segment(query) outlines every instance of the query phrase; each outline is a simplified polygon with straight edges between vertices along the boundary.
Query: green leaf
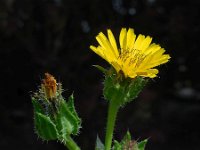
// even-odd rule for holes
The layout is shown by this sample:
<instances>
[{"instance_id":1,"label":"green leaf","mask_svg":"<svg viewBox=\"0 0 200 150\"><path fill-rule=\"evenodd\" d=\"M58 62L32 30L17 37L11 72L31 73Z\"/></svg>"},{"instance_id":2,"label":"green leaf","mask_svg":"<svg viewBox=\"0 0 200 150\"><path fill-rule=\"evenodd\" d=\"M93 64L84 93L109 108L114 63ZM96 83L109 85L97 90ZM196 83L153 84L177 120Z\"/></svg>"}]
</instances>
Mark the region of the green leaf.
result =
<instances>
[{"instance_id":1,"label":"green leaf","mask_svg":"<svg viewBox=\"0 0 200 150\"><path fill-rule=\"evenodd\" d=\"M57 122L58 121L57 127L62 138L65 138L69 136L72 132L74 127L73 126L67 118L61 115L59 115L58 118Z\"/></svg>"},{"instance_id":2,"label":"green leaf","mask_svg":"<svg viewBox=\"0 0 200 150\"><path fill-rule=\"evenodd\" d=\"M68 99L67 105L72 114L74 115L79 123L80 125L81 123L81 119L79 118L74 105L74 97L72 93Z\"/></svg>"},{"instance_id":3,"label":"green leaf","mask_svg":"<svg viewBox=\"0 0 200 150\"><path fill-rule=\"evenodd\" d=\"M100 71L105 74L107 74L108 70L99 65L92 65L95 67Z\"/></svg>"},{"instance_id":4,"label":"green leaf","mask_svg":"<svg viewBox=\"0 0 200 150\"><path fill-rule=\"evenodd\" d=\"M124 136L121 142L122 145L126 144L131 141L131 135L129 131L128 130L125 136Z\"/></svg>"},{"instance_id":5,"label":"green leaf","mask_svg":"<svg viewBox=\"0 0 200 150\"><path fill-rule=\"evenodd\" d=\"M36 112L44 114L43 108L42 107L38 100L36 100L36 99L32 97L32 102L34 110L34 112Z\"/></svg>"},{"instance_id":6,"label":"green leaf","mask_svg":"<svg viewBox=\"0 0 200 150\"><path fill-rule=\"evenodd\" d=\"M145 147L148 141L147 139L144 140L139 142L138 145L139 150L145 150Z\"/></svg>"},{"instance_id":7,"label":"green leaf","mask_svg":"<svg viewBox=\"0 0 200 150\"><path fill-rule=\"evenodd\" d=\"M122 150L122 146L118 141L114 140L114 144L112 149L115 150Z\"/></svg>"},{"instance_id":8,"label":"green leaf","mask_svg":"<svg viewBox=\"0 0 200 150\"><path fill-rule=\"evenodd\" d=\"M59 104L57 118L56 120L57 128L59 131L61 138L65 139L67 137L71 134L75 134L74 135L78 134L80 127L80 118L78 118L75 114L74 116L75 112L71 111L74 109L71 107L69 109L69 107L64 99L61 99ZM71 105L72 107L72 104Z\"/></svg>"},{"instance_id":9,"label":"green leaf","mask_svg":"<svg viewBox=\"0 0 200 150\"><path fill-rule=\"evenodd\" d=\"M38 112L35 112L34 115L35 118L34 119L36 134L37 132L38 136L44 140L54 140L58 138L58 133L55 125L49 117L42 114Z\"/></svg>"},{"instance_id":10,"label":"green leaf","mask_svg":"<svg viewBox=\"0 0 200 150\"><path fill-rule=\"evenodd\" d=\"M104 150L104 145L101 141L98 135L97 136L96 143L95 150Z\"/></svg>"}]
</instances>

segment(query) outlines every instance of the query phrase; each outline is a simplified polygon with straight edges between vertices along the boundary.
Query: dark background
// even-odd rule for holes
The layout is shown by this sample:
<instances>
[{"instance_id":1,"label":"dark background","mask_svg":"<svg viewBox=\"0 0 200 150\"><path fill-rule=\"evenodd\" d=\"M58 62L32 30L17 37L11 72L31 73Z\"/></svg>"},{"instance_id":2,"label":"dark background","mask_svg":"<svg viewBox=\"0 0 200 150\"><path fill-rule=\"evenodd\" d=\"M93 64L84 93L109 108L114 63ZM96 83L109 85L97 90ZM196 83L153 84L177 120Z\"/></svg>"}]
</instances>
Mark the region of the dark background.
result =
<instances>
[{"instance_id":1,"label":"dark background","mask_svg":"<svg viewBox=\"0 0 200 150\"><path fill-rule=\"evenodd\" d=\"M200 0L114 0L110 1L106 0L0 0L0 100L0 150L7 150L15 149L24 150L37 150L41 149L56 150L60 150L65 149L62 145L56 142L43 142L34 134L33 125L33 117L32 106L30 96L31 92L36 90L45 72L53 74L58 80L62 82L65 89L64 96L68 97L73 90L76 98L75 104L78 112L83 121L80 135L74 138L84 150L93 150L97 134L104 140L105 125L107 110L107 104L102 95L102 88L103 74L91 65L98 64L108 68L110 66L102 59L89 50L89 45L92 44L96 45L95 37L98 32L102 31L105 33L107 28L111 28L116 37L118 35L122 27L131 27L135 29L136 35L140 33L154 37L154 42L158 43L165 48L172 58L169 63L160 67L159 77L151 80L147 86L136 100L120 110L117 120L117 124L115 132L115 139L120 140L128 128L134 139L140 139L149 138L146 150L200 150L200 90L199 73L200 58L199 54L200 32L200 26L199 22L200 14Z\"/></svg>"}]
</instances>

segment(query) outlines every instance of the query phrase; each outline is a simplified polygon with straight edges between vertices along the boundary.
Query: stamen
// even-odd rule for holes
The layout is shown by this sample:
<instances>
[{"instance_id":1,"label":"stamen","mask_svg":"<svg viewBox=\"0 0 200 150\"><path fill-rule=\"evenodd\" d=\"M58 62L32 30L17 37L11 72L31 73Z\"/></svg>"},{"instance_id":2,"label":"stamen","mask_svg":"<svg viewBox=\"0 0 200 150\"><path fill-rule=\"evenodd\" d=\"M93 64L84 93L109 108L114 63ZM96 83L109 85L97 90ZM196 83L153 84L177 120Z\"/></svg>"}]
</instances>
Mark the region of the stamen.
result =
<instances>
[{"instance_id":1,"label":"stamen","mask_svg":"<svg viewBox=\"0 0 200 150\"><path fill-rule=\"evenodd\" d=\"M121 50L121 53L118 58L119 59L124 62L128 61L126 60L129 59L129 61L128 65L130 66L135 64L135 67L138 67L143 61L146 57L146 55L145 55L140 51L142 50L134 49L130 49L132 50L127 49L125 50Z\"/></svg>"}]
</instances>

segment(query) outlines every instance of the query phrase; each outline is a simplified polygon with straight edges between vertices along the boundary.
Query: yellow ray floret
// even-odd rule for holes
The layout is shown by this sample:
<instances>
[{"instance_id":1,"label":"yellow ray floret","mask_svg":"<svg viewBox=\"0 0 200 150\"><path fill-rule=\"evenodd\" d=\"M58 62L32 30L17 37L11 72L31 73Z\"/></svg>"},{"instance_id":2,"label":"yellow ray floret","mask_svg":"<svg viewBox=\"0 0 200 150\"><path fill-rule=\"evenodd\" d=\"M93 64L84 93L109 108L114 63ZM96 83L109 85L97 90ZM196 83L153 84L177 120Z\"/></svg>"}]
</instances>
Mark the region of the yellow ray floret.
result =
<instances>
[{"instance_id":1,"label":"yellow ray floret","mask_svg":"<svg viewBox=\"0 0 200 150\"><path fill-rule=\"evenodd\" d=\"M158 72L159 72L155 67L168 62L170 58L169 54L164 54L165 50L158 45L159 44L152 43L152 38L148 36L144 37L146 36L139 34L136 38L136 36L133 29L129 27L128 32L126 28L122 28L122 29L119 36L119 44L120 48L118 48L115 38L111 30L109 28L107 31L107 38L101 31L96 37L97 42L98 40L99 46L96 47L92 45L90 47L91 51L92 50L97 54L104 59L114 67L117 73L120 71L124 72L125 77L135 78L136 76L140 76L153 78L157 76Z\"/></svg>"}]
</instances>

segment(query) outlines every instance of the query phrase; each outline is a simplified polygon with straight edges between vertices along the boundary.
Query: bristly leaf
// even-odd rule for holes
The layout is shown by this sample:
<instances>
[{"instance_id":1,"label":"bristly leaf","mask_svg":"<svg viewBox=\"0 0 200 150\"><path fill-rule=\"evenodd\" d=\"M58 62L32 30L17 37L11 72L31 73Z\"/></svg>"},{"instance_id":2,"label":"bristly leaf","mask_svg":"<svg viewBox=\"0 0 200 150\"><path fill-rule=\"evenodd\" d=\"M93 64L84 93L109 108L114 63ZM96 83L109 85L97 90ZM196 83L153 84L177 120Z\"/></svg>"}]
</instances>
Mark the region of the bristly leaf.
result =
<instances>
[{"instance_id":1,"label":"bristly leaf","mask_svg":"<svg viewBox=\"0 0 200 150\"><path fill-rule=\"evenodd\" d=\"M92 65L95 67L100 71L105 74L107 74L108 70L99 65Z\"/></svg>"},{"instance_id":2,"label":"bristly leaf","mask_svg":"<svg viewBox=\"0 0 200 150\"><path fill-rule=\"evenodd\" d=\"M80 118L79 118L75 115L73 115L77 113L76 112L71 110L73 109L73 110L75 109L71 106L73 105L72 103L70 108L69 108L65 100L63 99L61 99L60 102L58 109L58 113L56 121L57 127L60 132L60 136L64 138L65 138L71 134L75 134L74 135L78 134L80 127Z\"/></svg>"},{"instance_id":3,"label":"bristly leaf","mask_svg":"<svg viewBox=\"0 0 200 150\"><path fill-rule=\"evenodd\" d=\"M58 133L55 125L51 120L50 118L38 112L35 112L34 115L35 118L34 119L36 131L39 137L43 139L44 140L54 140L58 138Z\"/></svg>"},{"instance_id":4,"label":"bristly leaf","mask_svg":"<svg viewBox=\"0 0 200 150\"><path fill-rule=\"evenodd\" d=\"M131 135L129 131L128 130L125 136L124 136L121 142L122 146L123 145L129 142L130 140L131 142Z\"/></svg>"},{"instance_id":5,"label":"bristly leaf","mask_svg":"<svg viewBox=\"0 0 200 150\"><path fill-rule=\"evenodd\" d=\"M81 119L79 118L74 105L74 97L72 93L68 99L67 104L67 105L72 114L75 116L80 126L81 122Z\"/></svg>"},{"instance_id":6,"label":"bristly leaf","mask_svg":"<svg viewBox=\"0 0 200 150\"><path fill-rule=\"evenodd\" d=\"M122 146L118 141L114 140L114 144L112 150L122 150Z\"/></svg>"},{"instance_id":7,"label":"bristly leaf","mask_svg":"<svg viewBox=\"0 0 200 150\"><path fill-rule=\"evenodd\" d=\"M104 150L104 145L101 141L98 135L97 136L96 143L95 150Z\"/></svg>"},{"instance_id":8,"label":"bristly leaf","mask_svg":"<svg viewBox=\"0 0 200 150\"><path fill-rule=\"evenodd\" d=\"M34 108L34 112L38 112L39 113L44 114L44 111L41 105L38 101L39 100L36 100L33 96L32 99L32 103Z\"/></svg>"},{"instance_id":9,"label":"bristly leaf","mask_svg":"<svg viewBox=\"0 0 200 150\"><path fill-rule=\"evenodd\" d=\"M139 150L145 150L145 147L148 141L146 138L145 140L138 142L138 146Z\"/></svg>"}]
</instances>

